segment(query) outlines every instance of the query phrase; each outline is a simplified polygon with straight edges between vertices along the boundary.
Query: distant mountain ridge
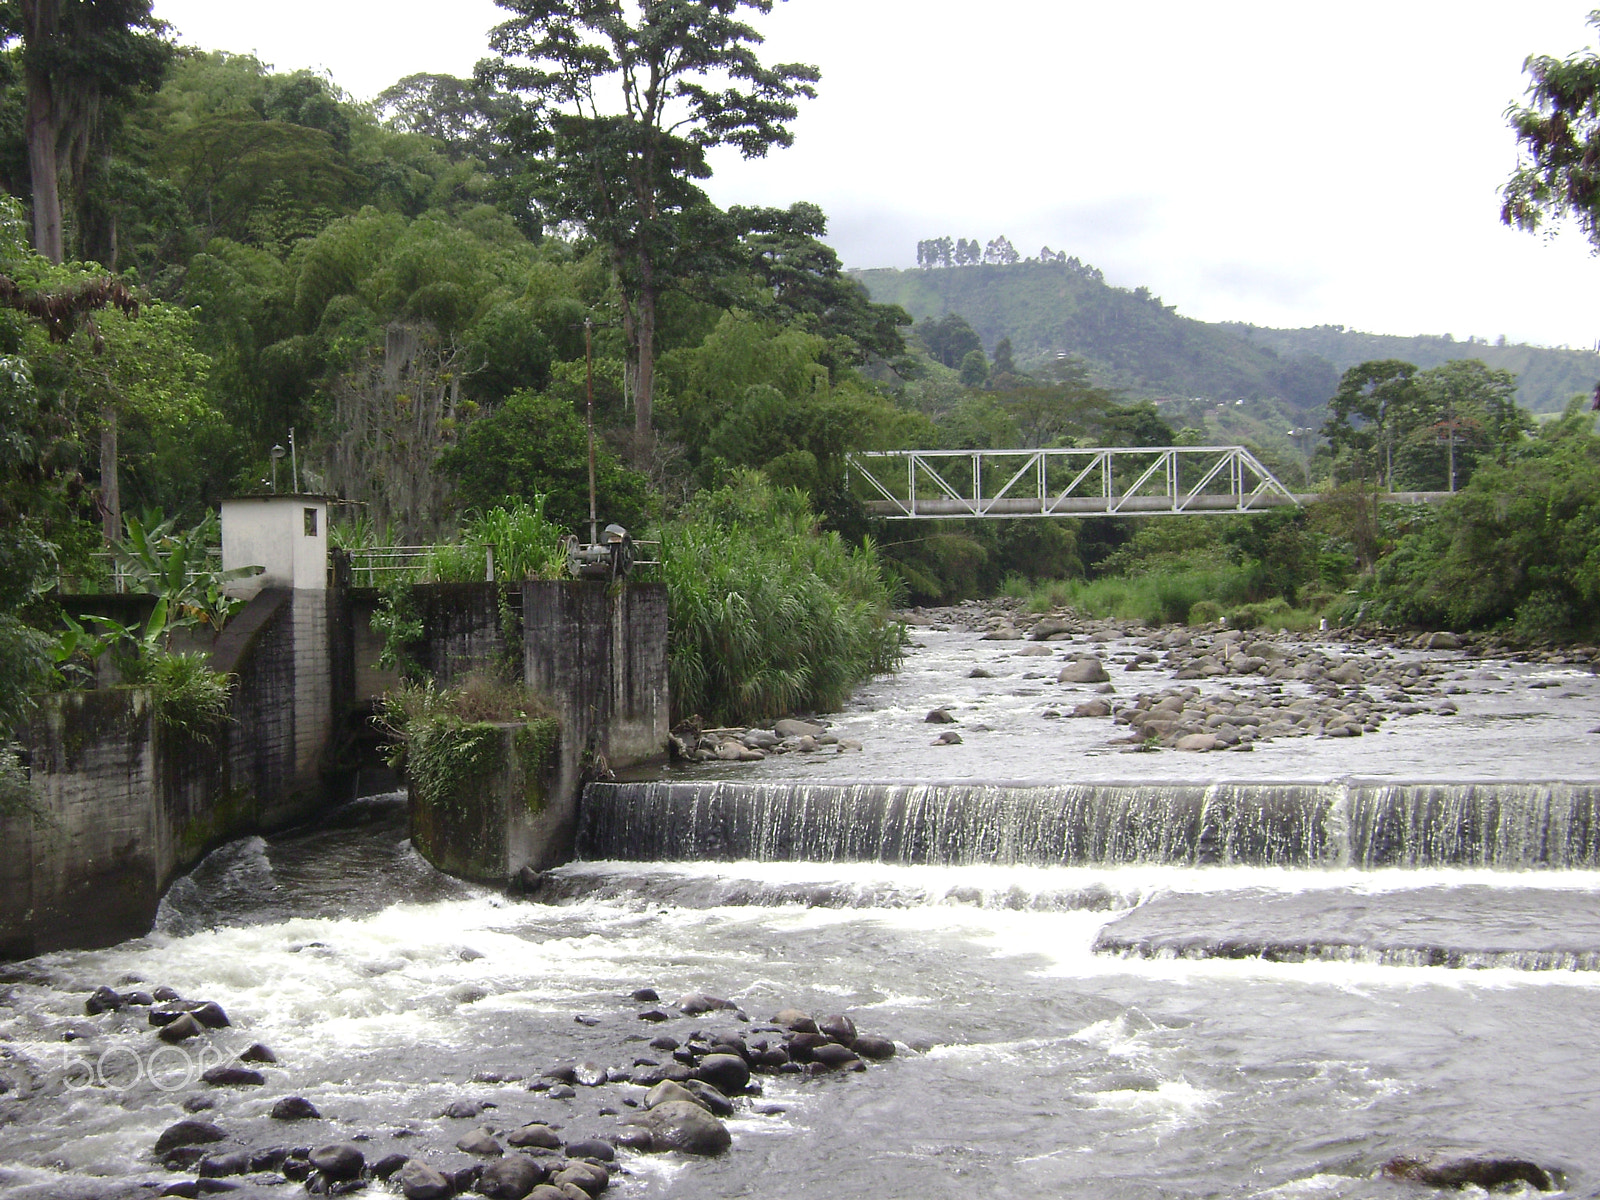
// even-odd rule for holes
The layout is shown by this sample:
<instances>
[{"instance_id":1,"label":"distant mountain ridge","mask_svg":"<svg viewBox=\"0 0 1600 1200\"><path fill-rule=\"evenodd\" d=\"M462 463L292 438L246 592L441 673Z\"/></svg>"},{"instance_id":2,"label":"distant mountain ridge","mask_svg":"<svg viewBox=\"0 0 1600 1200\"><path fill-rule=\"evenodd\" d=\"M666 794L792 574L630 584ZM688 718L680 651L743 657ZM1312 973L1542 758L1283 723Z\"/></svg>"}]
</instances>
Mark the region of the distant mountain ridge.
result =
<instances>
[{"instance_id":1,"label":"distant mountain ridge","mask_svg":"<svg viewBox=\"0 0 1600 1200\"><path fill-rule=\"evenodd\" d=\"M1373 358L1401 358L1425 368L1456 358L1475 357L1518 374L1520 403L1536 412L1559 411L1573 395L1591 391L1600 375L1600 353L1456 341L1443 337L1400 337L1359 333L1334 326L1282 331L1239 323L1208 323L1184 317L1145 288L1123 289L1106 284L1098 269L1072 262L1029 261L914 270L880 269L853 271L877 302L900 304L918 321L954 312L966 318L991 352L1000 339L1010 337L1017 360L1024 366L1064 353L1086 358L1098 381L1120 389L1129 397L1161 400L1276 401L1310 415L1333 395L1341 371Z\"/></svg>"}]
</instances>

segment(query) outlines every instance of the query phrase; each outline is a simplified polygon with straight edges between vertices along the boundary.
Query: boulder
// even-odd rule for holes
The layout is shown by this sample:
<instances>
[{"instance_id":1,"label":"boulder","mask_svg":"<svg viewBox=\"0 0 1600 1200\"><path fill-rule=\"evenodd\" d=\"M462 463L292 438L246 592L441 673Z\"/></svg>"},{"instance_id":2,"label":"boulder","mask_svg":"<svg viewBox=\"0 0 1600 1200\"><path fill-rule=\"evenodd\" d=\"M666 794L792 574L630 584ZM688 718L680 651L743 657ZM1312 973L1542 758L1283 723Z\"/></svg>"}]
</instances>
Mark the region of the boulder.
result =
<instances>
[{"instance_id":1,"label":"boulder","mask_svg":"<svg viewBox=\"0 0 1600 1200\"><path fill-rule=\"evenodd\" d=\"M681 1086L690 1093L694 1100L715 1116L726 1118L734 1115L734 1106L724 1093L714 1086L699 1079L684 1080Z\"/></svg>"},{"instance_id":2,"label":"boulder","mask_svg":"<svg viewBox=\"0 0 1600 1200\"><path fill-rule=\"evenodd\" d=\"M489 1156L498 1156L504 1154L504 1149L487 1127L480 1127L465 1135L457 1141L456 1148L466 1153Z\"/></svg>"},{"instance_id":3,"label":"boulder","mask_svg":"<svg viewBox=\"0 0 1600 1200\"><path fill-rule=\"evenodd\" d=\"M811 1052L811 1060L829 1069L839 1069L848 1067L861 1061L855 1052L848 1047L830 1042L813 1048Z\"/></svg>"},{"instance_id":4,"label":"boulder","mask_svg":"<svg viewBox=\"0 0 1600 1200\"><path fill-rule=\"evenodd\" d=\"M192 1009L191 1015L203 1026L214 1029L230 1026L230 1021L224 1010L217 1003L208 1001L198 1005Z\"/></svg>"},{"instance_id":5,"label":"boulder","mask_svg":"<svg viewBox=\"0 0 1600 1200\"><path fill-rule=\"evenodd\" d=\"M122 1009L125 1004L123 997L109 987L103 985L94 991L85 1003L85 1014L91 1016Z\"/></svg>"},{"instance_id":6,"label":"boulder","mask_svg":"<svg viewBox=\"0 0 1600 1200\"><path fill-rule=\"evenodd\" d=\"M894 1042L890 1039L873 1035L857 1035L852 1048L857 1054L866 1059L881 1060L893 1057L896 1051Z\"/></svg>"},{"instance_id":7,"label":"boulder","mask_svg":"<svg viewBox=\"0 0 1600 1200\"><path fill-rule=\"evenodd\" d=\"M716 1155L731 1147L731 1135L724 1124L696 1103L681 1101L668 1101L652 1108L626 1123L646 1128L650 1135L650 1148L657 1152L676 1151L697 1155Z\"/></svg>"},{"instance_id":8,"label":"boulder","mask_svg":"<svg viewBox=\"0 0 1600 1200\"><path fill-rule=\"evenodd\" d=\"M930 744L937 745L948 745L961 744L963 740L960 734L952 730L945 730L939 734L937 738Z\"/></svg>"},{"instance_id":9,"label":"boulder","mask_svg":"<svg viewBox=\"0 0 1600 1200\"><path fill-rule=\"evenodd\" d=\"M1073 718L1101 718L1111 715L1111 705L1103 699L1095 699L1075 706L1071 714Z\"/></svg>"},{"instance_id":10,"label":"boulder","mask_svg":"<svg viewBox=\"0 0 1600 1200\"><path fill-rule=\"evenodd\" d=\"M1438 631L1427 634L1422 641L1423 648L1435 650L1457 650L1461 648L1461 640L1456 634L1446 631Z\"/></svg>"},{"instance_id":11,"label":"boulder","mask_svg":"<svg viewBox=\"0 0 1600 1200\"><path fill-rule=\"evenodd\" d=\"M1014 656L1029 657L1049 657L1053 655L1053 651L1048 646L1042 645L1029 645L1014 653Z\"/></svg>"},{"instance_id":12,"label":"boulder","mask_svg":"<svg viewBox=\"0 0 1600 1200\"><path fill-rule=\"evenodd\" d=\"M335 1182L357 1178L365 1165L364 1155L360 1149L350 1143L339 1143L318 1148L311 1151L308 1157L312 1167L319 1171L329 1180Z\"/></svg>"},{"instance_id":13,"label":"boulder","mask_svg":"<svg viewBox=\"0 0 1600 1200\"><path fill-rule=\"evenodd\" d=\"M535 1186L544 1181L547 1173L545 1166L530 1156L519 1154L506 1157L485 1167L477 1183L478 1192L492 1200L523 1200Z\"/></svg>"},{"instance_id":14,"label":"boulder","mask_svg":"<svg viewBox=\"0 0 1600 1200\"><path fill-rule=\"evenodd\" d=\"M607 1187L610 1181L609 1172L604 1168L591 1163L575 1161L570 1163L552 1177L551 1182L557 1186L568 1184L576 1187L589 1196L597 1195Z\"/></svg>"},{"instance_id":15,"label":"boulder","mask_svg":"<svg viewBox=\"0 0 1600 1200\"><path fill-rule=\"evenodd\" d=\"M853 1044L858 1032L852 1019L842 1014L833 1014L825 1017L818 1021L818 1031L834 1041L847 1046Z\"/></svg>"},{"instance_id":16,"label":"boulder","mask_svg":"<svg viewBox=\"0 0 1600 1200\"><path fill-rule=\"evenodd\" d=\"M1182 751L1204 752L1218 749L1222 744L1214 734L1204 733L1194 733L1179 737L1174 744L1176 749Z\"/></svg>"},{"instance_id":17,"label":"boulder","mask_svg":"<svg viewBox=\"0 0 1600 1200\"><path fill-rule=\"evenodd\" d=\"M710 1054L702 1059L696 1071L697 1078L719 1089L722 1093L730 1095L741 1091L748 1085L750 1077L749 1067L743 1058L733 1054Z\"/></svg>"},{"instance_id":18,"label":"boulder","mask_svg":"<svg viewBox=\"0 0 1600 1200\"><path fill-rule=\"evenodd\" d=\"M246 1174L252 1169L252 1156L249 1151L242 1150L222 1154L206 1156L200 1160L196 1167L197 1176L205 1178L215 1178Z\"/></svg>"},{"instance_id":19,"label":"boulder","mask_svg":"<svg viewBox=\"0 0 1600 1200\"><path fill-rule=\"evenodd\" d=\"M400 1186L406 1200L445 1200L455 1194L454 1181L436 1169L414 1158L409 1160L395 1174L394 1179Z\"/></svg>"},{"instance_id":20,"label":"boulder","mask_svg":"<svg viewBox=\"0 0 1600 1200\"><path fill-rule=\"evenodd\" d=\"M170 1044L176 1044L190 1038L198 1036L204 1032L204 1028L191 1014L183 1013L161 1027L158 1035L161 1040Z\"/></svg>"},{"instance_id":21,"label":"boulder","mask_svg":"<svg viewBox=\"0 0 1600 1200\"><path fill-rule=\"evenodd\" d=\"M664 1080L649 1089L644 1100L647 1109L656 1107L663 1103L674 1102L685 1102L699 1104L704 1107L694 1094L682 1085L672 1080Z\"/></svg>"},{"instance_id":22,"label":"boulder","mask_svg":"<svg viewBox=\"0 0 1600 1200\"><path fill-rule=\"evenodd\" d=\"M156 1157L162 1157L175 1148L220 1142L227 1136L221 1128L209 1122L186 1119L168 1127L158 1138L153 1151Z\"/></svg>"},{"instance_id":23,"label":"boulder","mask_svg":"<svg viewBox=\"0 0 1600 1200\"><path fill-rule=\"evenodd\" d=\"M733 1009L737 1007L730 1001L703 993L692 993L681 997L676 1006L686 1015L700 1015L712 1011Z\"/></svg>"},{"instance_id":24,"label":"boulder","mask_svg":"<svg viewBox=\"0 0 1600 1200\"><path fill-rule=\"evenodd\" d=\"M818 1026L812 1018L801 1010L793 1009L784 1009L775 1014L771 1019L771 1024L776 1025L784 1029L814 1033L818 1031Z\"/></svg>"},{"instance_id":25,"label":"boulder","mask_svg":"<svg viewBox=\"0 0 1600 1200\"><path fill-rule=\"evenodd\" d=\"M944 724L952 724L957 723L957 719L948 708L936 708L928 713L924 719L925 723Z\"/></svg>"},{"instance_id":26,"label":"boulder","mask_svg":"<svg viewBox=\"0 0 1600 1200\"><path fill-rule=\"evenodd\" d=\"M443 1111L442 1116L451 1119L472 1119L481 1115L484 1109L483 1105L480 1101L464 1099L451 1102Z\"/></svg>"},{"instance_id":27,"label":"boulder","mask_svg":"<svg viewBox=\"0 0 1600 1200\"><path fill-rule=\"evenodd\" d=\"M1079 659L1062 667L1057 676L1058 682L1069 683L1103 683L1108 681L1109 677L1099 659L1091 656Z\"/></svg>"},{"instance_id":28,"label":"boulder","mask_svg":"<svg viewBox=\"0 0 1600 1200\"><path fill-rule=\"evenodd\" d=\"M1024 635L1013 626L1009 624L1003 624L982 635L980 640L1004 641L1021 640Z\"/></svg>"},{"instance_id":29,"label":"boulder","mask_svg":"<svg viewBox=\"0 0 1600 1200\"><path fill-rule=\"evenodd\" d=\"M1056 635L1072 633L1072 623L1060 618L1046 617L1037 622L1029 631L1028 637L1035 641L1045 641Z\"/></svg>"},{"instance_id":30,"label":"boulder","mask_svg":"<svg viewBox=\"0 0 1600 1200\"><path fill-rule=\"evenodd\" d=\"M309 1100L299 1096L289 1096L278 1100L272 1107L270 1115L274 1120L291 1121L322 1118L320 1112Z\"/></svg>"},{"instance_id":31,"label":"boulder","mask_svg":"<svg viewBox=\"0 0 1600 1200\"><path fill-rule=\"evenodd\" d=\"M582 1159L594 1159L609 1162L615 1160L616 1154L614 1146L607 1140L596 1138L569 1141L565 1147L565 1152L569 1158Z\"/></svg>"},{"instance_id":32,"label":"boulder","mask_svg":"<svg viewBox=\"0 0 1600 1200\"><path fill-rule=\"evenodd\" d=\"M575 1071L574 1082L584 1087L596 1087L605 1083L608 1078L607 1068L592 1061L585 1061L577 1065Z\"/></svg>"},{"instance_id":33,"label":"boulder","mask_svg":"<svg viewBox=\"0 0 1600 1200\"><path fill-rule=\"evenodd\" d=\"M1490 1156L1454 1158L1433 1157L1419 1158L1401 1156L1388 1160L1381 1170L1386 1177L1420 1183L1430 1186L1457 1188L1476 1187L1491 1191L1522 1183L1543 1191L1557 1190L1558 1184L1549 1171L1530 1161L1514 1158Z\"/></svg>"},{"instance_id":34,"label":"boulder","mask_svg":"<svg viewBox=\"0 0 1600 1200\"><path fill-rule=\"evenodd\" d=\"M826 728L818 723L790 718L786 718L776 721L773 728L775 734L778 739L784 739L792 737L810 736L814 737L822 734Z\"/></svg>"},{"instance_id":35,"label":"boulder","mask_svg":"<svg viewBox=\"0 0 1600 1200\"><path fill-rule=\"evenodd\" d=\"M256 1070L238 1064L228 1064L212 1068L204 1072L201 1077L206 1084L213 1086L262 1086L265 1082L264 1076Z\"/></svg>"},{"instance_id":36,"label":"boulder","mask_svg":"<svg viewBox=\"0 0 1600 1200\"><path fill-rule=\"evenodd\" d=\"M561 1149L562 1143L559 1134L542 1123L530 1123L508 1133L505 1140L511 1147L522 1148Z\"/></svg>"},{"instance_id":37,"label":"boulder","mask_svg":"<svg viewBox=\"0 0 1600 1200\"><path fill-rule=\"evenodd\" d=\"M387 1155L370 1166L370 1171L373 1177L383 1180L388 1180L410 1160L408 1155L396 1152Z\"/></svg>"},{"instance_id":38,"label":"boulder","mask_svg":"<svg viewBox=\"0 0 1600 1200\"><path fill-rule=\"evenodd\" d=\"M272 1050L261 1043L254 1043L240 1055L240 1061L250 1063L275 1064L279 1061Z\"/></svg>"}]
</instances>

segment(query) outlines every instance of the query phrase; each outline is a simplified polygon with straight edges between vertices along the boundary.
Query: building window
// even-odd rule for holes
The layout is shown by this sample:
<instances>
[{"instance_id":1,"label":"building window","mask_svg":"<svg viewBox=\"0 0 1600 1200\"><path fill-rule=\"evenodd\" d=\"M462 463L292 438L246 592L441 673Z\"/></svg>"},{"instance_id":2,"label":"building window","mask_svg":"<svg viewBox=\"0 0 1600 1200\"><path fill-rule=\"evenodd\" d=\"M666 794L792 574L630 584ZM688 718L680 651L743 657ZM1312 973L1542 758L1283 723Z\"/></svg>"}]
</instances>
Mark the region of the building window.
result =
<instances>
[{"instance_id":1,"label":"building window","mask_svg":"<svg viewBox=\"0 0 1600 1200\"><path fill-rule=\"evenodd\" d=\"M303 509L304 519L304 535L310 537L317 537L318 527L318 509L310 507Z\"/></svg>"}]
</instances>

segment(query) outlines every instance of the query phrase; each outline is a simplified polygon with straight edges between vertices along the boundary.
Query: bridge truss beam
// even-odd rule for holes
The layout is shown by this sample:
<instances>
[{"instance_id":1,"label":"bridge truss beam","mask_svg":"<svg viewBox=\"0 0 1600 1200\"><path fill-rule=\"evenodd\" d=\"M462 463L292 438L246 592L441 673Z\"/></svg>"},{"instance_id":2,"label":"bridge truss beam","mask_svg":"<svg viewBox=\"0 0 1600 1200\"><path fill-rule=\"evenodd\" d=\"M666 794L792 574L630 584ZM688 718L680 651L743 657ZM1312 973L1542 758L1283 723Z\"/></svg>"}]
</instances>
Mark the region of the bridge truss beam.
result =
<instances>
[{"instance_id":1,"label":"bridge truss beam","mask_svg":"<svg viewBox=\"0 0 1600 1200\"><path fill-rule=\"evenodd\" d=\"M1255 512L1303 503L1243 446L1183 447L960 450L858 452L847 456L852 473L863 481L868 513L892 520L1218 514Z\"/></svg>"}]
</instances>

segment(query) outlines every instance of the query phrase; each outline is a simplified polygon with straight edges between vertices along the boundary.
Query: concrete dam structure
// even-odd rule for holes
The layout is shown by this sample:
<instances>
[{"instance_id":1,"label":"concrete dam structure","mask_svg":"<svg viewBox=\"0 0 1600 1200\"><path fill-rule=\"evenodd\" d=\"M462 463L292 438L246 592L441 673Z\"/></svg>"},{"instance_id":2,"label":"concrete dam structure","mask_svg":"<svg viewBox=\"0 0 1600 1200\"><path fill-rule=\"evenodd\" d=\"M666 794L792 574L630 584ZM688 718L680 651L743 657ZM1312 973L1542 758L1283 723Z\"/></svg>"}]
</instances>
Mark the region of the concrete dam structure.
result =
<instances>
[{"instance_id":1,"label":"concrete dam structure","mask_svg":"<svg viewBox=\"0 0 1600 1200\"><path fill-rule=\"evenodd\" d=\"M108 945L149 931L165 888L211 849L230 840L307 821L373 783L375 737L368 720L375 702L399 677L376 666L383 640L372 631L377 591L344 587L329 566L325 497L284 495L227 502L223 509L223 566L264 565L246 605L207 646L211 668L234 676L229 720L207 741L162 727L149 689L120 686L40 695L23 744L35 811L0 814L0 959L26 957L57 949ZM619 767L664 755L669 723L666 665L666 597L664 584L510 580L499 583L413 585L412 598L424 629L415 656L437 683L445 686L475 671L510 674L547 698L561 730L535 806L510 802L503 788L490 788L470 813L422 814L413 835L418 851L442 868L473 879L499 881L570 858L584 773L600 761ZM70 612L137 611L143 596L63 597Z\"/></svg>"}]
</instances>

